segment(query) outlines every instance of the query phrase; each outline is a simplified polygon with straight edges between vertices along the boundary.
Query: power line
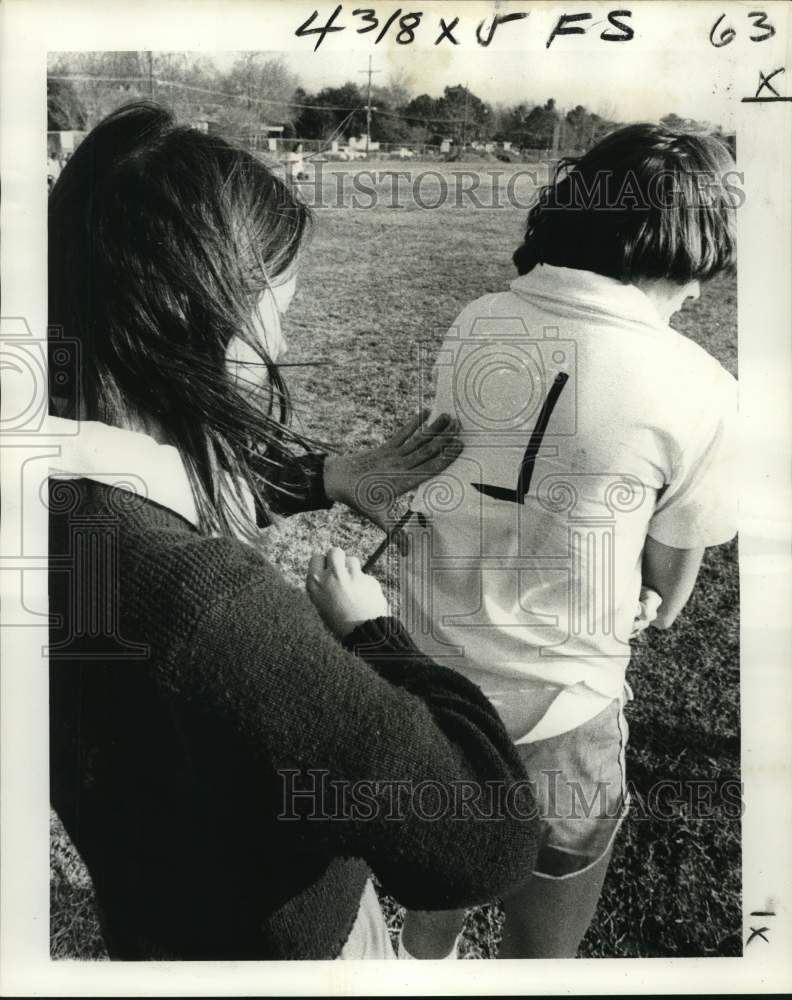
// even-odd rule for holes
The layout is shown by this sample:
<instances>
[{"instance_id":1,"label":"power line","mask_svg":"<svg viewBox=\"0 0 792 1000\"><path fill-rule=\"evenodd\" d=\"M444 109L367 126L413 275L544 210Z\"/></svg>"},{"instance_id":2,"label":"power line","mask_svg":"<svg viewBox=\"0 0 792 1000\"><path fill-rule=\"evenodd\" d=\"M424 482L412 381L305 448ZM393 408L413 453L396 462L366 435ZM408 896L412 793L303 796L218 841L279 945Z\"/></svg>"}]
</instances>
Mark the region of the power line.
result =
<instances>
[{"instance_id":1,"label":"power line","mask_svg":"<svg viewBox=\"0 0 792 1000\"><path fill-rule=\"evenodd\" d=\"M369 55L368 70L360 70L361 73L367 73L367 93L366 116L366 155L368 156L369 152L371 128L371 114L372 110L371 101L371 87L372 75L382 71L372 69L372 56Z\"/></svg>"},{"instance_id":2,"label":"power line","mask_svg":"<svg viewBox=\"0 0 792 1000\"><path fill-rule=\"evenodd\" d=\"M464 119L460 118L443 118L422 116L407 115L397 112L384 111L379 108L375 109L377 114L383 116L410 122L416 122L425 125L443 124L452 125L461 124Z\"/></svg>"},{"instance_id":3,"label":"power line","mask_svg":"<svg viewBox=\"0 0 792 1000\"><path fill-rule=\"evenodd\" d=\"M360 109L355 107L336 127L329 137L325 140L319 140L324 142L324 148L319 149L305 157L309 161L332 147L332 143L351 119L353 114Z\"/></svg>"},{"instance_id":4,"label":"power line","mask_svg":"<svg viewBox=\"0 0 792 1000\"><path fill-rule=\"evenodd\" d=\"M50 74L47 78L51 80L79 82L116 83L135 83L148 85L149 77L132 76L128 77L102 76L87 74L72 74L68 75ZM251 102L258 104L285 106L297 109L353 112L359 110L361 106L343 106L294 102L286 98L281 99L250 97ZM176 81L152 77L153 84L178 88L232 100L247 100L246 95L241 93L231 93ZM382 116L421 124L454 125L462 123L462 118L442 118L408 115L399 112L387 111L377 108L376 113Z\"/></svg>"},{"instance_id":5,"label":"power line","mask_svg":"<svg viewBox=\"0 0 792 1000\"><path fill-rule=\"evenodd\" d=\"M354 111L360 109L357 107L296 103L287 98L280 99L249 97L242 93L231 93L188 84L181 82L152 77L152 81L155 85L174 87L233 100L249 100L254 103L285 106L302 109L321 110ZM80 82L119 83L136 83L148 85L149 77L117 77L86 75L49 75L48 79L52 80Z\"/></svg>"}]
</instances>

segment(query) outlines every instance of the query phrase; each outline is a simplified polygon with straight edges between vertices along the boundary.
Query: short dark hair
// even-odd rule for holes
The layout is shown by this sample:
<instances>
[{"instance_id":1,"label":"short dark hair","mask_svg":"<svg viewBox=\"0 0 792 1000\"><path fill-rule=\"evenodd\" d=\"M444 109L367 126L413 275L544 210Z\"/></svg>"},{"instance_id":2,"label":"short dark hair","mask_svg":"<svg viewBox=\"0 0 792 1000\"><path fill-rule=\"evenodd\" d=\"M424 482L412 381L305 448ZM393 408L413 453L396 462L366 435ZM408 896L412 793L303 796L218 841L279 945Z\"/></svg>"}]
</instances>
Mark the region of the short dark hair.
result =
<instances>
[{"instance_id":1,"label":"short dark hair","mask_svg":"<svg viewBox=\"0 0 792 1000\"><path fill-rule=\"evenodd\" d=\"M540 263L591 271L628 283L637 278L664 278L680 284L712 277L736 264L735 212L741 192L723 176L736 166L727 145L715 136L674 131L654 124L634 124L613 131L580 157L566 157L558 163L551 183L542 188L529 214L524 241L512 257L521 275Z\"/></svg>"},{"instance_id":2,"label":"short dark hair","mask_svg":"<svg viewBox=\"0 0 792 1000\"><path fill-rule=\"evenodd\" d=\"M87 135L64 168L49 197L49 324L79 346L80 413L63 408L63 391L51 377L51 408L61 415L100 421L116 426L158 424L181 453L193 487L202 525L226 532L256 527L237 517L240 479L262 500L271 484L253 469L286 464L291 444L304 445L304 440L289 428L291 409L287 388L255 329L255 305L272 280L289 271L309 226L312 214L287 184L254 155L220 138L177 123L169 111L151 102L133 102L112 112ZM235 336L249 343L269 376L257 400L227 370L225 350Z\"/></svg>"}]
</instances>

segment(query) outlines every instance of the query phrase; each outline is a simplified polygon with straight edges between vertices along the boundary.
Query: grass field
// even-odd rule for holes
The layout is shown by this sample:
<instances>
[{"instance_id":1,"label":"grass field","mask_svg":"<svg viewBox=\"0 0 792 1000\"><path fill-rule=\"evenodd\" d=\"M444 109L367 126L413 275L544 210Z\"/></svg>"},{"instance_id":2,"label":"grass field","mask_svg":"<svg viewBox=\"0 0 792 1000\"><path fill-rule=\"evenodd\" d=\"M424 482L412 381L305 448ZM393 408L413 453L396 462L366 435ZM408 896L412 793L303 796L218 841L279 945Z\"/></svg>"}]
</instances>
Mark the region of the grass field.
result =
<instances>
[{"instance_id":1,"label":"grass field","mask_svg":"<svg viewBox=\"0 0 792 1000\"><path fill-rule=\"evenodd\" d=\"M713 818L698 818L681 802L667 820L651 819L641 807L653 785L662 780L682 782L684 788L717 789L739 778L739 723L738 570L736 542L707 552L695 595L677 624L668 632L649 631L637 644L628 676L637 697L627 709L631 732L627 769L636 807L622 828L600 906L580 953L592 957L740 955L741 951L740 821L716 805ZM510 256L520 237L525 213L523 207L479 208L452 195L443 207L423 210L411 197L409 181L402 184L400 199L392 197L392 180L379 183L382 202L374 208L351 208L349 184L342 205L318 209L316 233L304 257L299 289L284 327L290 346L286 361L331 360L332 366L297 369L291 379L301 428L314 436L349 450L376 442L419 405L416 373L417 345L424 340L436 345L464 302L505 287L514 274ZM58 957L102 957L104 951L96 927L89 879L55 819L52 842L52 953ZM336 544L363 556L375 548L382 535L343 508L293 518L264 540L268 554L299 587L309 553ZM674 319L674 326L704 346L736 375L736 282L720 277ZM468 913L462 952L469 957L493 957L498 946L500 915L497 903ZM443 184L453 182L451 167L444 167L444 179L427 177L417 192L426 204L437 202ZM324 191L327 202L334 201L339 183L330 171L353 175L325 163ZM395 901L383 899L394 932L402 917ZM385 564L379 572L395 604L394 578ZM521 203L527 198L526 182L517 186ZM508 173L498 181L502 200Z\"/></svg>"}]
</instances>

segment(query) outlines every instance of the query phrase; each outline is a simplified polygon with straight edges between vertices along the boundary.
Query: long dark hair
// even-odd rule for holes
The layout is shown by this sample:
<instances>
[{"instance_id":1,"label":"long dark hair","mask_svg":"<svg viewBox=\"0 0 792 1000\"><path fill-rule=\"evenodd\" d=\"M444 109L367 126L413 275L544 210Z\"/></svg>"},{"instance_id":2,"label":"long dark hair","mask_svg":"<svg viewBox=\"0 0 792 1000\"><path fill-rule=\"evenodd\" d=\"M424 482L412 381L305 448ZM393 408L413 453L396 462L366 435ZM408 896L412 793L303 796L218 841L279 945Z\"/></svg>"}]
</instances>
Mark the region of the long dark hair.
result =
<instances>
[{"instance_id":1,"label":"long dark hair","mask_svg":"<svg viewBox=\"0 0 792 1000\"><path fill-rule=\"evenodd\" d=\"M679 132L645 122L620 128L599 141L583 156L562 158L556 168L551 183L541 189L529 214L524 241L512 257L521 275L540 263L592 271L627 283L636 278L665 278L680 284L711 277L736 263L736 209L741 202L741 192L728 176L735 164L726 143L714 136Z\"/></svg>"},{"instance_id":2,"label":"long dark hair","mask_svg":"<svg viewBox=\"0 0 792 1000\"><path fill-rule=\"evenodd\" d=\"M264 507L268 489L283 488L278 475L295 446L305 447L305 439L290 429L291 405L285 383L253 326L256 304L267 287L292 267L311 220L310 211L264 163L221 138L176 124L170 113L154 103L139 102L116 109L89 133L66 165L49 196L49 324L79 346L80 412L75 412L77 393L68 394L51 378L50 406L60 414L122 426L159 427L180 452L192 485L201 524L207 530L229 533L255 529L243 512L243 482ZM225 351L235 335L250 345L268 372L260 390L252 391L228 370Z\"/></svg>"}]
</instances>

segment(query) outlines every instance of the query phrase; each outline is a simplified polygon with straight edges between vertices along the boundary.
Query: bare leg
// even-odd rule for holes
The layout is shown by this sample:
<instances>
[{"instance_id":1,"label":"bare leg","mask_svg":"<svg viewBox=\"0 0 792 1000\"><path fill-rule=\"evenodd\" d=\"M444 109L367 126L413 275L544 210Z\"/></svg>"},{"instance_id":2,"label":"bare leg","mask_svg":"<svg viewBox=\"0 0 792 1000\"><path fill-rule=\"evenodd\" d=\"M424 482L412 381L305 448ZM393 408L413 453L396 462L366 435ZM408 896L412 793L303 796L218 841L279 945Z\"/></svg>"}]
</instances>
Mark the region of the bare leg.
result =
<instances>
[{"instance_id":1,"label":"bare leg","mask_svg":"<svg viewBox=\"0 0 792 1000\"><path fill-rule=\"evenodd\" d=\"M402 942L407 951L416 959L442 959L448 956L462 927L466 910L432 911L415 911L407 910L402 931Z\"/></svg>"},{"instance_id":2,"label":"bare leg","mask_svg":"<svg viewBox=\"0 0 792 1000\"><path fill-rule=\"evenodd\" d=\"M552 879L534 875L519 892L503 900L505 918L502 940L498 954L498 959L525 958L574 958L594 915L610 859L610 851L586 872L561 879Z\"/></svg>"}]
</instances>

